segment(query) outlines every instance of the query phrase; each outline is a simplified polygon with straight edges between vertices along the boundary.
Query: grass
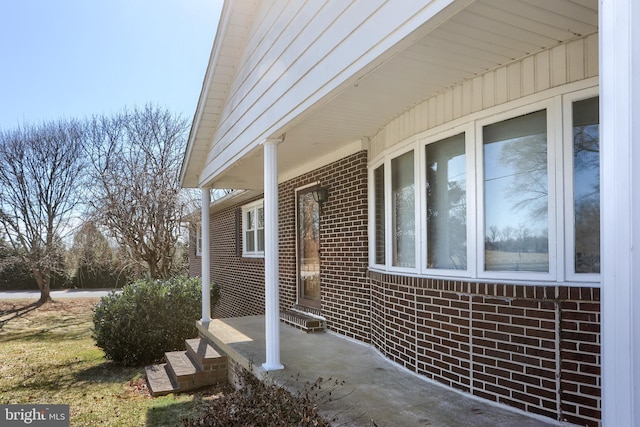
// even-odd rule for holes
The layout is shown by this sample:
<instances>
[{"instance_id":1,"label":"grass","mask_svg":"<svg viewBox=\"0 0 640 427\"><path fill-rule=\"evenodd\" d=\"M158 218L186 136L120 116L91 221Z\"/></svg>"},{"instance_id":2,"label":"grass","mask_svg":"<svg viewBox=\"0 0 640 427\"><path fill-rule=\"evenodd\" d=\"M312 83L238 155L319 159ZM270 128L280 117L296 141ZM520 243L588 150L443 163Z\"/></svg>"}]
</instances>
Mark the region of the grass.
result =
<instances>
[{"instance_id":1,"label":"grass","mask_svg":"<svg viewBox=\"0 0 640 427\"><path fill-rule=\"evenodd\" d=\"M0 404L70 404L71 426L174 426L180 424L183 418L194 418L203 413L211 401L222 394L223 387L210 387L194 393L151 398L146 387L142 368L125 368L117 366L106 360L102 351L96 347L91 335L91 310L97 299L60 299L36 309L32 301L22 300L0 301L0 400Z\"/></svg>"}]
</instances>

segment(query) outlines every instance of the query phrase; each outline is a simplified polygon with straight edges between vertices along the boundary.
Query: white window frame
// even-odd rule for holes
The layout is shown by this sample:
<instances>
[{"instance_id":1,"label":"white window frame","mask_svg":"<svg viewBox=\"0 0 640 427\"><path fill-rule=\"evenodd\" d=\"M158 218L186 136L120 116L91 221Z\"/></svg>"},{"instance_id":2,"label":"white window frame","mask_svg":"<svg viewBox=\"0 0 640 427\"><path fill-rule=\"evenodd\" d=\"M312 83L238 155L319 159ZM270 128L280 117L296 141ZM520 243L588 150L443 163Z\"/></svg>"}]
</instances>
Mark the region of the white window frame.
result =
<instances>
[{"instance_id":1,"label":"white window frame","mask_svg":"<svg viewBox=\"0 0 640 427\"><path fill-rule=\"evenodd\" d=\"M597 285L601 280L601 275L594 273L574 273L573 244L574 234L573 219L573 161L572 102L600 95L597 79L589 79L549 90L471 114L417 134L395 145L374 158L369 165L368 175L369 179L369 266L370 270L411 275L422 275L430 277L453 277L468 280L492 280L498 283L528 283L540 285L563 283L569 286ZM546 109L547 119L547 140L549 264L549 272L503 271L484 271L484 204L483 150L482 131L485 126L537 111ZM426 212L426 158L425 147L429 144L465 132L465 151L467 166L467 270L427 269ZM392 267L393 252L391 248L393 235L391 185L391 160L414 149L416 196L416 268ZM375 264L375 204L374 171L384 165L385 227L386 252L384 264Z\"/></svg>"},{"instance_id":2,"label":"white window frame","mask_svg":"<svg viewBox=\"0 0 640 427\"><path fill-rule=\"evenodd\" d=\"M420 273L431 276L456 277L474 277L476 273L475 248L476 223L470 213L471 207L476 207L476 184L473 178L475 174L475 129L471 122L463 125L454 127L440 132L425 138L420 139L419 143L420 161L419 159L420 168L419 172L420 178L418 190L420 197L419 219L420 239L419 263L420 267ZM462 270L427 268L428 248L427 222L426 181L426 147L431 144L459 134L464 134L465 142L466 180L467 185L466 190L467 216L466 220L467 258L467 268Z\"/></svg>"},{"instance_id":3,"label":"white window frame","mask_svg":"<svg viewBox=\"0 0 640 427\"><path fill-rule=\"evenodd\" d=\"M556 281L558 252L556 206L557 190L556 175L560 176L558 170L561 166L556 151L563 145L556 142L561 141L562 135L556 121L559 109L559 99L552 98L503 112L494 116L476 121L476 174L475 181L477 185L476 225L477 229L476 239L477 257L477 278L484 279L523 280L540 281ZM547 179L548 193L547 197L549 268L547 273L524 271L488 271L484 270L485 262L485 241L486 237L484 227L485 220L484 191L483 127L541 110L546 110L547 132Z\"/></svg>"},{"instance_id":4,"label":"white window frame","mask_svg":"<svg viewBox=\"0 0 640 427\"><path fill-rule=\"evenodd\" d=\"M250 258L264 258L264 250L258 250L258 230L261 228L258 228L258 209L264 209L264 198L245 205L241 206L242 216L241 222L242 224L242 256ZM254 213L255 217L256 227L254 230L254 247L256 250L252 251L248 251L247 248L246 232L249 231L247 228L246 214L251 211Z\"/></svg>"},{"instance_id":5,"label":"white window frame","mask_svg":"<svg viewBox=\"0 0 640 427\"><path fill-rule=\"evenodd\" d=\"M601 274L597 273L575 273L575 233L574 188L573 157L573 103L579 101L599 96L598 88L591 88L577 91L565 94L563 97L563 115L564 119L563 123L564 141L564 168L565 172L564 181L566 191L564 199L565 213L565 262L566 280L578 282L600 282L601 278ZM602 238L602 228L601 230L601 240Z\"/></svg>"},{"instance_id":6,"label":"white window frame","mask_svg":"<svg viewBox=\"0 0 640 427\"><path fill-rule=\"evenodd\" d=\"M375 203L375 198L376 194L375 189L375 172L381 165L384 169L384 176L383 189L385 200L384 208L385 222L385 247L388 243L387 231L388 227L387 220L390 208L388 202L387 187L391 187L387 185L388 167L385 160L381 160L371 165L368 171L368 189L369 199L368 213L370 220L370 224L368 228L369 258L369 265L379 269L384 270L388 264L387 256L389 251L385 248L385 264L380 264L376 263L376 244Z\"/></svg>"},{"instance_id":7,"label":"white window frame","mask_svg":"<svg viewBox=\"0 0 640 427\"><path fill-rule=\"evenodd\" d=\"M202 227L198 226L199 227L195 227L195 251L196 256L202 256Z\"/></svg>"}]
</instances>

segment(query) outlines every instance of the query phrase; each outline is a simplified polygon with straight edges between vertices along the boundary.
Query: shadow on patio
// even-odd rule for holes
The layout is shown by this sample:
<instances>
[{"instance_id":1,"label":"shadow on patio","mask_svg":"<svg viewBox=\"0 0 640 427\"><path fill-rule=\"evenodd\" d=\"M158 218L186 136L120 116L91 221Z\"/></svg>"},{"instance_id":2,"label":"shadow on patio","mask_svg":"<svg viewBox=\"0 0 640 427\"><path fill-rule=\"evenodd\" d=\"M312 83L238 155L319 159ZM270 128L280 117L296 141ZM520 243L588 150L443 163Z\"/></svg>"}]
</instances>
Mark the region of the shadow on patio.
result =
<instances>
[{"instance_id":1,"label":"shadow on patio","mask_svg":"<svg viewBox=\"0 0 640 427\"><path fill-rule=\"evenodd\" d=\"M286 368L281 371L275 371L268 374L278 383L292 389L307 382L312 383L319 378L345 381L344 385L336 390L333 400L322 407L322 413L329 418L337 417L336 425L359 426L516 426L521 427L570 425L547 419L536 418L505 406L493 404L450 389L420 377L390 362L369 346L329 332L310 334L281 323L280 328L281 361ZM232 359L247 368L251 365L258 376L267 374L261 368L265 353L264 315L234 318L214 319L208 324L198 324L199 331Z\"/></svg>"}]
</instances>

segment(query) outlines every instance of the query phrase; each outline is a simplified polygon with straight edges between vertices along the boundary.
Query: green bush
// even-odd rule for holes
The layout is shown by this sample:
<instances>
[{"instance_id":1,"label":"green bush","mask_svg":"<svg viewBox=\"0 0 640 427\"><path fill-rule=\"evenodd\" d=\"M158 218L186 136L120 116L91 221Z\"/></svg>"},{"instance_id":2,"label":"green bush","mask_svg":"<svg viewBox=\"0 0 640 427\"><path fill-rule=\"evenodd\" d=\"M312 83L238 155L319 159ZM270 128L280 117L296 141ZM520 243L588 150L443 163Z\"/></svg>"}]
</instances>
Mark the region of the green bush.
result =
<instances>
[{"instance_id":1,"label":"green bush","mask_svg":"<svg viewBox=\"0 0 640 427\"><path fill-rule=\"evenodd\" d=\"M104 350L106 357L123 366L140 366L161 360L165 352L185 349L184 340L197 336L195 321L201 317L201 281L197 278L176 277L171 279L163 280L141 279L125 287L121 293L113 292L101 299L94 309L93 316L94 329L93 336L98 347ZM214 285L211 289L211 307L215 305L219 298L219 289Z\"/></svg>"}]
</instances>

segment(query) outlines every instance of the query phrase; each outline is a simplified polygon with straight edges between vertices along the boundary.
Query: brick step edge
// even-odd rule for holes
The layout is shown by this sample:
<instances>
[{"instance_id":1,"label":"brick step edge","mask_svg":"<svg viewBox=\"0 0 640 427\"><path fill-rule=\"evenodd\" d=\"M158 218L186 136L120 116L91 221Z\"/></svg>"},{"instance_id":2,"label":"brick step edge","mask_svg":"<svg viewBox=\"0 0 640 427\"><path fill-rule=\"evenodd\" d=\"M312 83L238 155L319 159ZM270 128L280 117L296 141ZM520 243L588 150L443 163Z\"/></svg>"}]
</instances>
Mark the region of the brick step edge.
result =
<instances>
[{"instance_id":1,"label":"brick step edge","mask_svg":"<svg viewBox=\"0 0 640 427\"><path fill-rule=\"evenodd\" d=\"M280 320L287 324L293 326L306 332L321 332L325 330L325 324L323 320L314 317L308 316L300 312L291 310L285 311L280 311Z\"/></svg>"},{"instance_id":2,"label":"brick step edge","mask_svg":"<svg viewBox=\"0 0 640 427\"><path fill-rule=\"evenodd\" d=\"M147 385L152 396L155 397L166 395L178 391L177 385L171 378L166 367L167 363L162 363L164 364L152 365L145 367L145 373L147 381Z\"/></svg>"}]
</instances>

